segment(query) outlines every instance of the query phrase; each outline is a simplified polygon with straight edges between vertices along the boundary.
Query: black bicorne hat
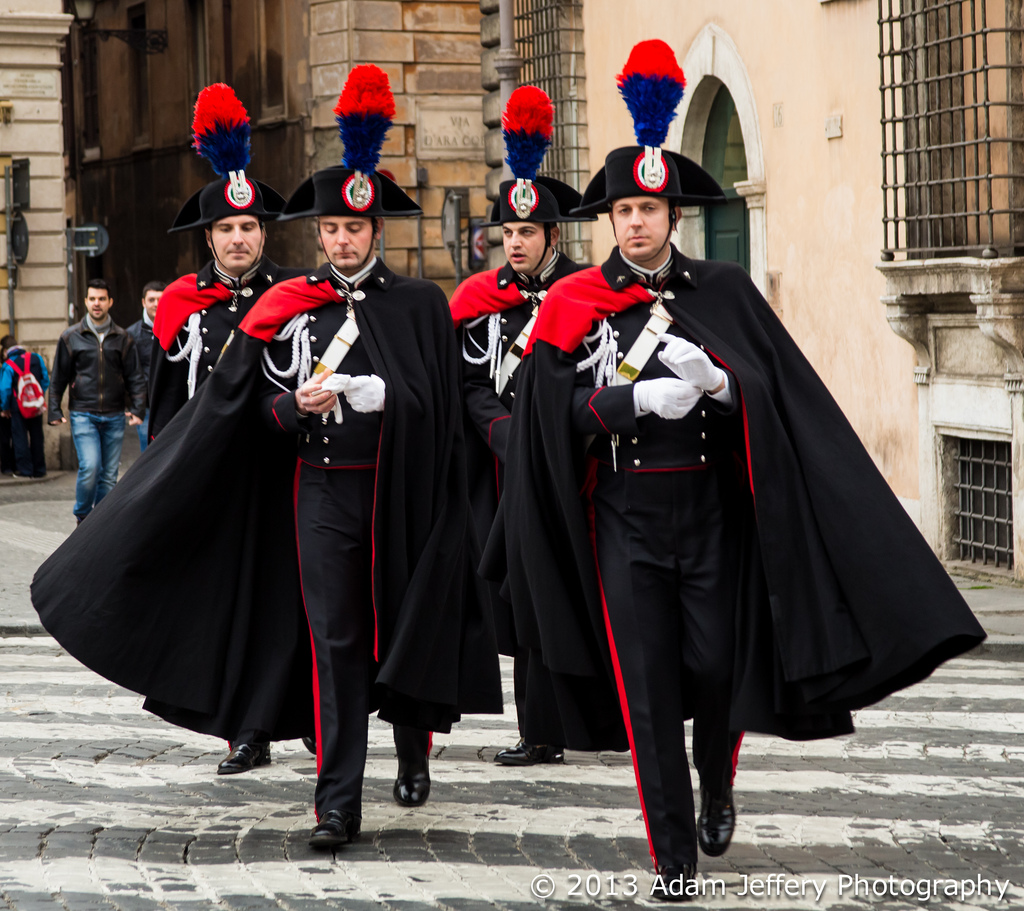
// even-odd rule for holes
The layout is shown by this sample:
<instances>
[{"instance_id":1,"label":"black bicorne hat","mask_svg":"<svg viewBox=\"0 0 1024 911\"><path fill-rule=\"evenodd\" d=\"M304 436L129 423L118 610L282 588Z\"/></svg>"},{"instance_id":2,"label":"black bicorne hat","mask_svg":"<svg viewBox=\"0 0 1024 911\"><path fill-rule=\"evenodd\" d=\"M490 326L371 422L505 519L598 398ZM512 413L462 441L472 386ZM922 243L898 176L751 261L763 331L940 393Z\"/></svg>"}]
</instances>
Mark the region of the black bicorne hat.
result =
<instances>
[{"instance_id":1,"label":"black bicorne hat","mask_svg":"<svg viewBox=\"0 0 1024 911\"><path fill-rule=\"evenodd\" d=\"M307 216L338 216L393 217L418 215L423 211L397 184L379 172L365 174L344 166L333 166L316 172L299 186L284 205L280 220L285 221Z\"/></svg>"},{"instance_id":2,"label":"black bicorne hat","mask_svg":"<svg viewBox=\"0 0 1024 911\"><path fill-rule=\"evenodd\" d=\"M247 112L231 88L222 82L203 88L197 99L192 127L194 147L199 155L207 160L219 178L203 187L189 198L176 216L169 233L209 225L221 218L246 214L265 220L275 220L284 203L283 198L268 185L247 177L245 171L251 159L251 132Z\"/></svg>"},{"instance_id":3,"label":"black bicorne hat","mask_svg":"<svg viewBox=\"0 0 1024 911\"><path fill-rule=\"evenodd\" d=\"M646 195L664 198L677 205L703 205L726 201L721 186L699 165L683 155L661 149L685 88L685 78L673 51L663 40L656 39L641 42L632 49L626 65L616 80L631 115L638 145L615 149L607 155L605 165L594 177L584 192L581 204L572 214L593 215L610 210L612 202L617 199Z\"/></svg>"},{"instance_id":4,"label":"black bicorne hat","mask_svg":"<svg viewBox=\"0 0 1024 911\"><path fill-rule=\"evenodd\" d=\"M502 132L506 153L505 159L513 179L501 182L486 228L512 222L551 223L590 220L585 217L571 215L569 211L580 204L580 193L567 184L554 178L537 176L553 134L554 108L548 95L537 86L523 85L513 91L502 113Z\"/></svg>"},{"instance_id":5,"label":"black bicorne hat","mask_svg":"<svg viewBox=\"0 0 1024 911\"><path fill-rule=\"evenodd\" d=\"M392 217L418 215L423 211L400 187L377 169L384 140L395 115L394 100L386 73L373 64L364 64L352 68L334 111L343 145L342 164L318 170L295 190L283 208L281 221L310 216L333 216Z\"/></svg>"},{"instance_id":6,"label":"black bicorne hat","mask_svg":"<svg viewBox=\"0 0 1024 911\"><path fill-rule=\"evenodd\" d=\"M592 179L585 190L579 205L572 213L577 216L594 215L611 210L612 203L617 199L647 195L668 199L672 205L706 205L726 202L724 191L710 174L690 159L680 154L654 147L630 146L613 150L606 158L605 164ZM648 173L655 175L657 180L645 179Z\"/></svg>"},{"instance_id":7,"label":"black bicorne hat","mask_svg":"<svg viewBox=\"0 0 1024 911\"><path fill-rule=\"evenodd\" d=\"M243 178L248 187L241 195L241 200L248 200L248 204L241 206L232 201L232 181L217 180L208 184L189 198L179 211L168 233L209 226L215 221L230 216L249 214L264 220L276 220L285 203L284 198L268 185L250 178Z\"/></svg>"},{"instance_id":8,"label":"black bicorne hat","mask_svg":"<svg viewBox=\"0 0 1024 911\"><path fill-rule=\"evenodd\" d=\"M492 227L511 222L529 222L544 223L590 221L591 217L569 214L573 209L581 204L581 194L564 182L544 176L537 176L520 189L518 180L508 180L500 184L498 196L491 208L489 219L483 226Z\"/></svg>"}]
</instances>

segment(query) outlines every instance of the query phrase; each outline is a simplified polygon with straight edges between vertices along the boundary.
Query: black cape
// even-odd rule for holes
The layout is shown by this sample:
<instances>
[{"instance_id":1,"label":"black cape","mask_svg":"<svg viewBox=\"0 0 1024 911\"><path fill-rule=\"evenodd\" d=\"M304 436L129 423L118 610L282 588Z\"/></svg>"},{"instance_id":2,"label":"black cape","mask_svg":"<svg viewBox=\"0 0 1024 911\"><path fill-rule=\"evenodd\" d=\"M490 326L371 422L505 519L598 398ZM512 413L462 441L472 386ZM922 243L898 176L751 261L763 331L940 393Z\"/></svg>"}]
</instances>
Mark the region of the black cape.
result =
<instances>
[{"instance_id":1,"label":"black cape","mask_svg":"<svg viewBox=\"0 0 1024 911\"><path fill-rule=\"evenodd\" d=\"M663 301L680 327L736 378L743 411L749 488L743 509L742 563L730 727L802 740L852 731L849 713L927 676L938 664L980 643L985 633L880 473L827 389L743 270L733 264L691 261L675 251L676 271L675 299ZM505 556L518 636L540 652L559 701L563 730L523 732L529 738L585 749L622 747L622 733L609 720L614 691L586 511L584 443L572 432L570 410L580 342L595 320L636 303L634 277L616 253L602 266L565 279L547 296L520 372L502 504L504 520L490 540L486 562L492 576Z\"/></svg>"},{"instance_id":2,"label":"black cape","mask_svg":"<svg viewBox=\"0 0 1024 911\"><path fill-rule=\"evenodd\" d=\"M147 706L177 724L230 738L250 706L238 669L256 669L269 656L289 670L280 705L264 727L275 738L308 734L312 729L312 678L308 629L301 603L291 499L274 494L295 476L295 443L287 437L288 454L271 479L251 453L275 440L260 422L256 398L260 359L269 337L292 315L317 305L302 278L269 291L245 319L206 383L166 427L126 476L36 573L31 596L44 625L70 653L97 672L148 697ZM443 293L425 301L403 279L384 270L396 293L363 310L362 336L388 391L378 461L374 529L374 587L379 629L379 665L373 699L384 720L445 732L463 711L501 711L500 682L492 633L481 612L465 547L469 526L455 338Z\"/></svg>"},{"instance_id":3,"label":"black cape","mask_svg":"<svg viewBox=\"0 0 1024 911\"><path fill-rule=\"evenodd\" d=\"M460 352L471 512L479 547L483 549L496 517L503 481L507 425L516 394L518 369L513 373L499 398L489 372L490 364L475 365L468 363ZM470 332L465 324L479 317L500 312L508 321L501 329L506 341L498 341L498 365L532 316L533 302L520 294L516 271L507 263L499 268L472 275L456 288L450 302L451 313L463 345L467 344L462 333ZM497 646L500 653L512 657L518 650L511 606L501 594L498 583L487 583L484 588L493 619ZM560 279L588 267L560 254L545 281L536 280L528 287L532 292L547 291Z\"/></svg>"}]
</instances>

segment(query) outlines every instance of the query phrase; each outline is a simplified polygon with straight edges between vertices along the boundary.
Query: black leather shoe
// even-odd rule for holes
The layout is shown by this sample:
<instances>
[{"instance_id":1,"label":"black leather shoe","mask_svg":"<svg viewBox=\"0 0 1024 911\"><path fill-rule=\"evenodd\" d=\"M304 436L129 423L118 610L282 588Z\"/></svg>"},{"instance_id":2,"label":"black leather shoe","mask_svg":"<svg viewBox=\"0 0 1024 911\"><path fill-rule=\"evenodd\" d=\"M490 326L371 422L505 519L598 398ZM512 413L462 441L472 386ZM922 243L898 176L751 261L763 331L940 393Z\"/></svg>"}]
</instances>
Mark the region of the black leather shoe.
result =
<instances>
[{"instance_id":1,"label":"black leather shoe","mask_svg":"<svg viewBox=\"0 0 1024 911\"><path fill-rule=\"evenodd\" d=\"M236 774L249 771L256 767L269 764L271 760L270 743L242 743L234 746L229 754L218 766L218 774Z\"/></svg>"},{"instance_id":2,"label":"black leather shoe","mask_svg":"<svg viewBox=\"0 0 1024 911\"><path fill-rule=\"evenodd\" d=\"M698 841L703 853L714 858L721 855L728 849L735 828L735 813L732 788L728 787L721 798L712 798L707 790L701 787L701 807L698 823Z\"/></svg>"},{"instance_id":3,"label":"black leather shoe","mask_svg":"<svg viewBox=\"0 0 1024 911\"><path fill-rule=\"evenodd\" d=\"M358 837L360 830L361 818L347 811L339 810L327 810L311 832L308 842L311 847L318 848L331 848L350 843Z\"/></svg>"},{"instance_id":4,"label":"black leather shoe","mask_svg":"<svg viewBox=\"0 0 1024 911\"><path fill-rule=\"evenodd\" d=\"M659 872L660 881L656 878L650 894L651 898L668 902L683 902L692 900L697 891L691 886L688 892L687 886L692 883L696 886L696 865L684 865L680 867L664 867Z\"/></svg>"},{"instance_id":5,"label":"black leather shoe","mask_svg":"<svg viewBox=\"0 0 1024 911\"><path fill-rule=\"evenodd\" d=\"M315 756L317 752L317 747L315 737L301 737L302 741L307 750Z\"/></svg>"},{"instance_id":6,"label":"black leather shoe","mask_svg":"<svg viewBox=\"0 0 1024 911\"><path fill-rule=\"evenodd\" d=\"M528 744L521 740L514 748L499 751L495 757L495 762L506 765L523 766L545 763L562 763L564 759L564 748L559 746Z\"/></svg>"},{"instance_id":7,"label":"black leather shoe","mask_svg":"<svg viewBox=\"0 0 1024 911\"><path fill-rule=\"evenodd\" d=\"M419 772L412 774L400 775L396 780L393 790L393 796L397 803L406 807L417 807L422 805L427 801L430 790L430 778L428 772Z\"/></svg>"}]
</instances>

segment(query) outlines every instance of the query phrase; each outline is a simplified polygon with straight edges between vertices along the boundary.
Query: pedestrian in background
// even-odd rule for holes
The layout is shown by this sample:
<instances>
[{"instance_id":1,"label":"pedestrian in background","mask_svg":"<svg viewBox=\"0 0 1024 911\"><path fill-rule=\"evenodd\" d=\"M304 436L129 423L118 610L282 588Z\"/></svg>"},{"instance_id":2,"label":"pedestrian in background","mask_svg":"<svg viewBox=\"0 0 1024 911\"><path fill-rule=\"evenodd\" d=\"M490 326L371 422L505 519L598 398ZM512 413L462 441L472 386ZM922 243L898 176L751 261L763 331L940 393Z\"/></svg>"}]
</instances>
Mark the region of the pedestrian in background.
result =
<instances>
[{"instance_id":1,"label":"pedestrian in background","mask_svg":"<svg viewBox=\"0 0 1024 911\"><path fill-rule=\"evenodd\" d=\"M159 301L167 284L161 281L150 281L143 287L142 302L143 309L142 318L129 326L126 331L134 340L145 379L147 392L150 384L150 367L154 335L153 326ZM140 451L145 451L148 443L150 413L147 408L146 416L140 425L136 427L140 443Z\"/></svg>"},{"instance_id":2,"label":"pedestrian in background","mask_svg":"<svg viewBox=\"0 0 1024 911\"><path fill-rule=\"evenodd\" d=\"M135 342L109 315L113 301L108 284L100 278L88 281L85 303L86 313L82 320L65 330L60 337L54 359L49 397L49 424L55 425L67 422L61 407L63 393L68 389L72 436L79 464L74 512L79 524L116 484L126 418L132 426L140 425L146 413L146 385Z\"/></svg>"},{"instance_id":3,"label":"pedestrian in background","mask_svg":"<svg viewBox=\"0 0 1024 911\"><path fill-rule=\"evenodd\" d=\"M11 476L14 472L15 467L12 436L11 419L0 415L0 475ZM6 349L15 344L15 338L11 335L6 335L0 341L0 365L6 360Z\"/></svg>"},{"instance_id":4,"label":"pedestrian in background","mask_svg":"<svg viewBox=\"0 0 1024 911\"><path fill-rule=\"evenodd\" d=\"M0 415L10 422L14 464L14 476L40 478L46 475L43 432L43 415L45 411L45 393L49 385L49 375L43 359L8 336L6 342L0 375Z\"/></svg>"}]
</instances>

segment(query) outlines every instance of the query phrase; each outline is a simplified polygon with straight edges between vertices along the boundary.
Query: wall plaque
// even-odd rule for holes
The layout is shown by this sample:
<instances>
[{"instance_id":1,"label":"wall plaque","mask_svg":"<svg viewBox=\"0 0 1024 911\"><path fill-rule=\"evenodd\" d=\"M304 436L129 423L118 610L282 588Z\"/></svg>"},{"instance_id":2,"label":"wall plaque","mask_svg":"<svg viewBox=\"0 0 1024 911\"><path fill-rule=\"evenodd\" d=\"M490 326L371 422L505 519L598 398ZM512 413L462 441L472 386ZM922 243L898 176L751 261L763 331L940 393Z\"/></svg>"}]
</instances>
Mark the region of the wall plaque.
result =
<instances>
[{"instance_id":1,"label":"wall plaque","mask_svg":"<svg viewBox=\"0 0 1024 911\"><path fill-rule=\"evenodd\" d=\"M481 101L475 97L467 100L422 102L417 106L416 121L416 153L418 158L425 159L461 158L482 159L484 152L484 140L486 129L483 123Z\"/></svg>"},{"instance_id":2,"label":"wall plaque","mask_svg":"<svg viewBox=\"0 0 1024 911\"><path fill-rule=\"evenodd\" d=\"M5 97L26 98L58 98L57 72L51 70L0 70L0 95Z\"/></svg>"}]
</instances>

